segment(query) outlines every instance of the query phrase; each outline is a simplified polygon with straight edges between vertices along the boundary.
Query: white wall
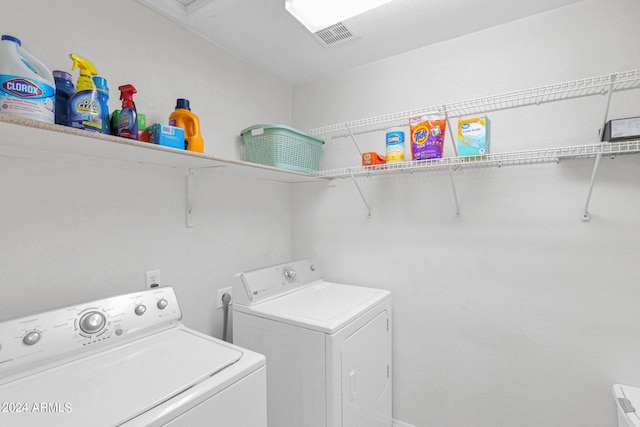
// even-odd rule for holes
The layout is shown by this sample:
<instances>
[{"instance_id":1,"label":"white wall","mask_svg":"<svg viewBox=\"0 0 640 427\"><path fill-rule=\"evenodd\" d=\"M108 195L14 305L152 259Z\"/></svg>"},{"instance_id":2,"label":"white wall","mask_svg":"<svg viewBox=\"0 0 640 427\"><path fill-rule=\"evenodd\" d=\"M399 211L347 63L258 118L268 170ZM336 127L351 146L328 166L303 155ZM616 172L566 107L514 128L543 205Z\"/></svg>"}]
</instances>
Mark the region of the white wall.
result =
<instances>
[{"instance_id":1,"label":"white wall","mask_svg":"<svg viewBox=\"0 0 640 427\"><path fill-rule=\"evenodd\" d=\"M457 219L447 171L358 180L373 210L371 220L351 180L295 186L293 201L293 256L317 256L329 280L391 289L394 299L394 418L418 427L528 427L553 426L612 427L616 425L611 385L618 382L640 385L640 313L636 303L638 296L640 218L639 156L602 159L590 207L591 222L581 221L594 160L570 160L555 164L493 168L466 168L454 174L462 215ZM640 5L636 0L587 0L571 6L385 60L294 88L293 125L303 129L632 69L640 68L639 27ZM597 97L489 114L493 122L493 152L594 143L603 117L605 97ZM323 168L359 165L358 153L348 139L328 140L323 150ZM640 115L640 89L613 95L612 117ZM384 132L360 138L361 150L384 152ZM449 140L444 153L451 155Z\"/></svg>"},{"instance_id":2,"label":"white wall","mask_svg":"<svg viewBox=\"0 0 640 427\"><path fill-rule=\"evenodd\" d=\"M194 179L194 228L185 228L186 171L75 157L48 159L0 155L0 288L2 292L0 320L93 299L144 289L146 270L161 269L162 284L175 286L187 326L221 337L222 333L222 311L215 309L216 290L230 285L234 273L290 259L291 199L290 185L230 177L214 172L198 172ZM27 8L23 1L0 1L0 32L21 38L24 47L53 69L71 70L70 52L88 57L107 80L111 90L110 109L118 107L118 86L130 82L138 88L136 102L139 112L146 113L148 123L166 123L178 97L190 98L193 111L200 116L207 153L223 157L242 158L239 134L244 127L261 122L289 123L291 87L131 0L92 2L69 0L63 2L31 1Z\"/></svg>"},{"instance_id":3,"label":"white wall","mask_svg":"<svg viewBox=\"0 0 640 427\"><path fill-rule=\"evenodd\" d=\"M163 282L176 286L188 326L221 336L221 314L213 309L216 289L226 287L235 272L296 257L317 256L332 280L392 289L394 296L394 414L401 421L420 427L483 426L615 426L611 383L622 382L640 385L637 296L638 186L638 156L603 160L590 209L593 221L584 224L580 219L592 163L580 160L547 165L493 169L466 169L455 176L463 215L455 219L447 174L433 173L362 181L374 212L368 220L362 202L350 181L295 185L292 199L289 186L205 173L196 176L195 229L184 228L185 179L182 171L76 158L48 160L0 156L0 287L3 291L0 319L142 288L145 270L161 269ZM640 67L638 4L636 0L588 0L570 7L386 60L295 88L292 109L290 88L134 2L126 0L96 3L72 0L61 2L1 0L0 29L23 40L24 47L53 68L70 69L68 53L75 52L90 58L112 87L111 108L117 107L117 85L132 82L138 89L136 103L150 122L166 120L178 97L187 97L202 121L207 153L241 159L240 129L257 122L290 122L300 129ZM595 99L536 108L493 114L495 152L530 146L591 143L604 107ZM360 162L348 140L329 141L324 149L323 167ZM523 112L555 120L543 122L546 132L517 134ZM637 114L637 93L615 95L614 115ZM363 148L383 151L383 135L363 141ZM122 20L121 9L133 18Z\"/></svg>"}]
</instances>

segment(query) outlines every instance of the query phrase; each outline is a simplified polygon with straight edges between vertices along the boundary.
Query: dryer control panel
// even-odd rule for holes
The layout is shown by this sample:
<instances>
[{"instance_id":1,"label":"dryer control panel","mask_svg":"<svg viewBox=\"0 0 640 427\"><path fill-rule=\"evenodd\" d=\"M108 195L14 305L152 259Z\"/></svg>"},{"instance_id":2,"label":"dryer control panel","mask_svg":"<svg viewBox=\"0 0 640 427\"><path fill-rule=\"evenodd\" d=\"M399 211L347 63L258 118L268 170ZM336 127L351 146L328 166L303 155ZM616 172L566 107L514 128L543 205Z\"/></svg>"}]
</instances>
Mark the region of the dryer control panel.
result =
<instances>
[{"instance_id":1,"label":"dryer control panel","mask_svg":"<svg viewBox=\"0 0 640 427\"><path fill-rule=\"evenodd\" d=\"M169 287L162 287L149 290L71 306L64 308L7 321L0 323L0 384L2 379L30 369L36 366L53 365L75 359L109 346L120 345L130 340L177 325L182 317L174 291Z\"/></svg>"},{"instance_id":2,"label":"dryer control panel","mask_svg":"<svg viewBox=\"0 0 640 427\"><path fill-rule=\"evenodd\" d=\"M314 259L305 259L271 266L238 274L234 286L233 294L235 304L246 305L253 305L287 293L323 279L323 274L320 268Z\"/></svg>"}]
</instances>

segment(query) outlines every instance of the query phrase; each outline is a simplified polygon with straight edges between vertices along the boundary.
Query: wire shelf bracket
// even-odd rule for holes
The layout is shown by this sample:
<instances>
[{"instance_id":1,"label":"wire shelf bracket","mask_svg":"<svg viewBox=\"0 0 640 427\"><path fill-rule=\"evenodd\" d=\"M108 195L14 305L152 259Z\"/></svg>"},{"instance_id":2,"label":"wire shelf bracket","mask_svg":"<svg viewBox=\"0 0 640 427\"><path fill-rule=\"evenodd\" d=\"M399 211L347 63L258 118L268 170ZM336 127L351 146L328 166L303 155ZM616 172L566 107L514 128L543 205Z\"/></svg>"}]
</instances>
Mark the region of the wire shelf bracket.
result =
<instances>
[{"instance_id":1,"label":"wire shelf bracket","mask_svg":"<svg viewBox=\"0 0 640 427\"><path fill-rule=\"evenodd\" d=\"M364 203L368 213L368 218L372 218L372 210L370 204L368 203L366 198L362 190L354 176L352 174L351 178L361 198Z\"/></svg>"},{"instance_id":2,"label":"wire shelf bracket","mask_svg":"<svg viewBox=\"0 0 640 427\"><path fill-rule=\"evenodd\" d=\"M583 211L582 220L586 222L590 222L590 216L588 209L594 186L597 172L601 160L602 154L601 152L596 155L595 159L589 187ZM602 141L607 120L613 92L616 76L612 74L611 79L608 89L607 100L605 106L604 116L601 127L599 131L599 141Z\"/></svg>"},{"instance_id":3,"label":"wire shelf bracket","mask_svg":"<svg viewBox=\"0 0 640 427\"><path fill-rule=\"evenodd\" d=\"M187 172L186 181L187 190L186 193L186 227L191 228L194 226L193 221L193 217L192 213L193 207L193 177L195 173L194 169L189 168Z\"/></svg>"},{"instance_id":4,"label":"wire shelf bracket","mask_svg":"<svg viewBox=\"0 0 640 427\"><path fill-rule=\"evenodd\" d=\"M452 188L452 192L455 204L456 210L456 217L461 217L459 202L456 189L455 182L453 178L452 167L449 167L448 170L450 180Z\"/></svg>"},{"instance_id":5,"label":"wire shelf bracket","mask_svg":"<svg viewBox=\"0 0 640 427\"><path fill-rule=\"evenodd\" d=\"M194 178L197 171L207 171L205 170L219 171L225 167L217 164L216 166L210 166L198 168L191 168L187 169L186 180L186 228L193 228L194 226L193 210L194 204Z\"/></svg>"}]
</instances>

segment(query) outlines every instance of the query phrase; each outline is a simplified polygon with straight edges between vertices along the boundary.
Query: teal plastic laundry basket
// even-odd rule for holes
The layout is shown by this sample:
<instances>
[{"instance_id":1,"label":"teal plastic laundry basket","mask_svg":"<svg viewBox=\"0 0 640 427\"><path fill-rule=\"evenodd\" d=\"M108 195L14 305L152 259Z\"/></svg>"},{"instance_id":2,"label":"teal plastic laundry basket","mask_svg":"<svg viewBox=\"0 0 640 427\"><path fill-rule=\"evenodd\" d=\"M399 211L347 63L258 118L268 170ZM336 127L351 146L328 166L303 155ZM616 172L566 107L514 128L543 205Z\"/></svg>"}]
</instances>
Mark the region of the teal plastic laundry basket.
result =
<instances>
[{"instance_id":1,"label":"teal plastic laundry basket","mask_svg":"<svg viewBox=\"0 0 640 427\"><path fill-rule=\"evenodd\" d=\"M316 172L319 168L321 149L324 141L287 126L270 124L260 124L249 127L241 132L245 145L245 161L302 172Z\"/></svg>"}]
</instances>

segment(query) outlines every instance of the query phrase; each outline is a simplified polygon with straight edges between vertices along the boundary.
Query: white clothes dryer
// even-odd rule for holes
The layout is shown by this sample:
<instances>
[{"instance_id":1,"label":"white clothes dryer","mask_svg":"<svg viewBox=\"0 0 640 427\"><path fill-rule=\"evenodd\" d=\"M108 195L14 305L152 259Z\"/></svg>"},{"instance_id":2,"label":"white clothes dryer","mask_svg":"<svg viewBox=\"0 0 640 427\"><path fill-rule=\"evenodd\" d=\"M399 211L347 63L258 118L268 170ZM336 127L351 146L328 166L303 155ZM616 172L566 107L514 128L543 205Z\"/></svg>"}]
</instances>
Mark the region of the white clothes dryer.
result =
<instances>
[{"instance_id":1,"label":"white clothes dryer","mask_svg":"<svg viewBox=\"0 0 640 427\"><path fill-rule=\"evenodd\" d=\"M308 259L272 266L238 274L233 289L233 343L265 355L267 363L267 385L268 427L390 427L392 423L392 303L390 291L332 283L324 281L322 271L314 260Z\"/></svg>"},{"instance_id":2,"label":"white clothes dryer","mask_svg":"<svg viewBox=\"0 0 640 427\"><path fill-rule=\"evenodd\" d=\"M153 426L187 427L200 426L266 427L266 384L265 361L263 356L216 339L185 327L173 288L162 287L78 305L0 323L0 425L28 427L106 427L117 426L130 427Z\"/></svg>"}]
</instances>

